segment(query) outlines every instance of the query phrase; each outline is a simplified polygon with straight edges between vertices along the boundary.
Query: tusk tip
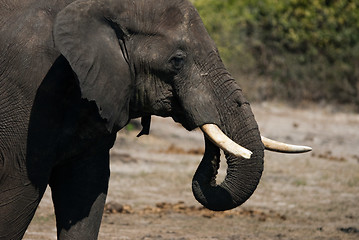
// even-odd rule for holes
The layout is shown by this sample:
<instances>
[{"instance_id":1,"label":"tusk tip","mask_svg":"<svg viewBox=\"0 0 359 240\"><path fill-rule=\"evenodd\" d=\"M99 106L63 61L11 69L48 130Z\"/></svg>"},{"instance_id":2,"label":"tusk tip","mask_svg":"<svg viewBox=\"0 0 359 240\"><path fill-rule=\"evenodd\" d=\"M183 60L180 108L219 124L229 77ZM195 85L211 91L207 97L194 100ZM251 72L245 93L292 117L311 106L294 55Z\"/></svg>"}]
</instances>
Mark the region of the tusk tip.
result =
<instances>
[{"instance_id":1,"label":"tusk tip","mask_svg":"<svg viewBox=\"0 0 359 240\"><path fill-rule=\"evenodd\" d=\"M250 159L252 154L254 153L247 149L246 148L240 147L231 146L231 147L225 149L221 149L229 153L234 156L239 157L245 158L246 159Z\"/></svg>"},{"instance_id":2,"label":"tusk tip","mask_svg":"<svg viewBox=\"0 0 359 240\"><path fill-rule=\"evenodd\" d=\"M253 154L249 149L248 152L242 155L245 159L250 159L252 154Z\"/></svg>"},{"instance_id":3,"label":"tusk tip","mask_svg":"<svg viewBox=\"0 0 359 240\"><path fill-rule=\"evenodd\" d=\"M250 159L252 154L253 154L250 150L246 149L240 152L229 152L233 155L237 157L242 157L246 159Z\"/></svg>"},{"instance_id":4,"label":"tusk tip","mask_svg":"<svg viewBox=\"0 0 359 240\"><path fill-rule=\"evenodd\" d=\"M302 153L309 152L313 150L312 148L307 146L303 146Z\"/></svg>"}]
</instances>

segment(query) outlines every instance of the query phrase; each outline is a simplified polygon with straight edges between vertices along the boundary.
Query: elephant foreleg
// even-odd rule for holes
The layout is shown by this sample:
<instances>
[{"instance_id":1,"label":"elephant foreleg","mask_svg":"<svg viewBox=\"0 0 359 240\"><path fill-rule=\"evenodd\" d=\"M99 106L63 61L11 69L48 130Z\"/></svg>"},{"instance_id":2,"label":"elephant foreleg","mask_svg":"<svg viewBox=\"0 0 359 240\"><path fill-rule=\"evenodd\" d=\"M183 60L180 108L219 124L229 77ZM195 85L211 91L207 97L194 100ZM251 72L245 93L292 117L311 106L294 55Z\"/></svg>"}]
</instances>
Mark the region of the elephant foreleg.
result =
<instances>
[{"instance_id":1,"label":"elephant foreleg","mask_svg":"<svg viewBox=\"0 0 359 240\"><path fill-rule=\"evenodd\" d=\"M110 173L109 168L109 154L107 150L96 154L92 154L67 164L55 168L52 173L50 183L55 210L58 239L97 239L107 193L109 177Z\"/></svg>"},{"instance_id":2,"label":"elephant foreleg","mask_svg":"<svg viewBox=\"0 0 359 240\"><path fill-rule=\"evenodd\" d=\"M1 178L0 185L0 239L10 239L17 240L22 238L27 228L35 213L37 207L43 195L46 188L46 183L43 187L33 185L25 176L8 176L5 178Z\"/></svg>"}]
</instances>

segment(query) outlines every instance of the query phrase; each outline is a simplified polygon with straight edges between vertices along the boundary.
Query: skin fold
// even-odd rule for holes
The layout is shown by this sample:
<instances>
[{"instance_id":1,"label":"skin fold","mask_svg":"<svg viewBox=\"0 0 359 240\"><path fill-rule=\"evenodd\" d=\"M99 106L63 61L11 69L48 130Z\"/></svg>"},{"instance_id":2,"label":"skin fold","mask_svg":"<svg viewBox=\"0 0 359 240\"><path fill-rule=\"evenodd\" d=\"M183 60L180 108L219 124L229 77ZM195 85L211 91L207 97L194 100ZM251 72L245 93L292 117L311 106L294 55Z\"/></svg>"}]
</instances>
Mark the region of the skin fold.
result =
<instances>
[{"instance_id":1,"label":"skin fold","mask_svg":"<svg viewBox=\"0 0 359 240\"><path fill-rule=\"evenodd\" d=\"M219 148L205 138L206 146L205 153L193 179L192 187L195 198L208 209L220 211L237 207L250 197L258 185L263 169L264 150L257 124L250 107L241 90L221 61L217 48L207 32L196 10L189 1L181 0L79 0L75 1L35 0L20 1L0 0L0 217L0 239L22 239L48 184L51 188L55 210L58 239L97 239L108 188L109 174L109 151L113 145L118 131L126 125L130 119L141 117L144 129L140 135L149 133L151 115L171 117L189 131L207 124L215 124L230 138L253 153L250 159L245 159L225 153L228 165L227 176L220 185L215 180L219 164Z\"/></svg>"}]
</instances>

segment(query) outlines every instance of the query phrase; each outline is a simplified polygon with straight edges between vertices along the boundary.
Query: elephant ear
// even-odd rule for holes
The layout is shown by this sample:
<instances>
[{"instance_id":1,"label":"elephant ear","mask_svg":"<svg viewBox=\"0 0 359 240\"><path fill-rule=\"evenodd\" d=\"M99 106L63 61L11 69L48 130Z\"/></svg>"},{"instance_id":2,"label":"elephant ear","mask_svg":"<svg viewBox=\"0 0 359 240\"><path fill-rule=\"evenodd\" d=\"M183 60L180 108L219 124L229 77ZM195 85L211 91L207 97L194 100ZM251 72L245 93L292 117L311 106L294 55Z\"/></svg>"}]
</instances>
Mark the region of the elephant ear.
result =
<instances>
[{"instance_id":1,"label":"elephant ear","mask_svg":"<svg viewBox=\"0 0 359 240\"><path fill-rule=\"evenodd\" d=\"M102 118L107 120L107 129L111 132L114 126L121 128L126 125L129 119L129 104L132 85L132 79L123 39L121 39L122 34L119 26L115 26L114 23L104 17L101 6L95 6L87 1L77 1L69 5L58 14L56 18L53 31L55 46L67 60L77 76L79 84L81 90L82 98L95 102Z\"/></svg>"}]
</instances>

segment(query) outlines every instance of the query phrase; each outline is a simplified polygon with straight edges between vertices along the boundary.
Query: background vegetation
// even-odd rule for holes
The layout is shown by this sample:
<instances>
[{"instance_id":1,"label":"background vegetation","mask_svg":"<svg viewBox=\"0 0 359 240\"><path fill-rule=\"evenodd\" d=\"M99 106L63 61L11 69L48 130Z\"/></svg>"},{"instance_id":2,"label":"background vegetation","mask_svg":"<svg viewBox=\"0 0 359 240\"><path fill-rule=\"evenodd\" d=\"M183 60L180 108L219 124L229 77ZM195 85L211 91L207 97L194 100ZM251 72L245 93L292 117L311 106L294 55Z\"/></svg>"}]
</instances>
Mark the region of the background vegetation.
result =
<instances>
[{"instance_id":1,"label":"background vegetation","mask_svg":"<svg viewBox=\"0 0 359 240\"><path fill-rule=\"evenodd\" d=\"M272 99L289 100L293 103L308 101L359 105L359 1L355 0L193 0L210 34L217 44L222 57L224 61L232 73L237 78L251 100L263 100Z\"/></svg>"}]
</instances>

